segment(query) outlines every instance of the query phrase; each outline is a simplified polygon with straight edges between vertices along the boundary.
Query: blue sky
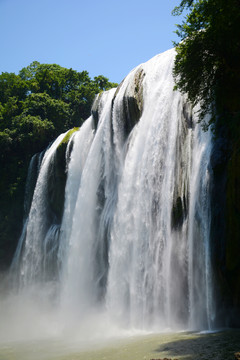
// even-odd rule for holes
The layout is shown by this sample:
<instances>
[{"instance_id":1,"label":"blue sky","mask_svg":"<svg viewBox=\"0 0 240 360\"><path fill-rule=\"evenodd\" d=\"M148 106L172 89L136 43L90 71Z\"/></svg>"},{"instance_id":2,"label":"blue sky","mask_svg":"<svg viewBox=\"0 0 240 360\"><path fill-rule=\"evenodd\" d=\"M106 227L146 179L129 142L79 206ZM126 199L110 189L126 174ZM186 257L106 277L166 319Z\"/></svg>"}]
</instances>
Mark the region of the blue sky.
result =
<instances>
[{"instance_id":1,"label":"blue sky","mask_svg":"<svg viewBox=\"0 0 240 360\"><path fill-rule=\"evenodd\" d=\"M71 68L78 71L87 70L92 78L98 75L104 75L114 82L119 82L127 75L130 70L139 64L148 60L155 55L171 48L173 40L178 40L173 30L176 30L175 24L181 22L180 18L171 15L172 10L181 0L61 0L0 0L0 41L1 45L0 60L0 72L13 72L18 73L20 69L28 65L35 60L44 63L56 63L64 67Z\"/></svg>"}]
</instances>

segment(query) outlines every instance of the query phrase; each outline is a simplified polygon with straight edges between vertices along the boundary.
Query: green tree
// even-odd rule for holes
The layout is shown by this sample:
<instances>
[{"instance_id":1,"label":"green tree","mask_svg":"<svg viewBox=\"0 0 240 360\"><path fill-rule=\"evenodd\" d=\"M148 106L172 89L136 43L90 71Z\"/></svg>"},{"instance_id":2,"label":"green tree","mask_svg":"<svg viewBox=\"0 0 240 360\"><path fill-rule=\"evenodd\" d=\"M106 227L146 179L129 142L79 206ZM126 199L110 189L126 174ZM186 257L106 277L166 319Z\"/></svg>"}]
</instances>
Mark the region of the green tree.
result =
<instances>
[{"instance_id":1,"label":"green tree","mask_svg":"<svg viewBox=\"0 0 240 360\"><path fill-rule=\"evenodd\" d=\"M212 114L210 123L215 122L216 116L220 119L224 119L225 123L228 127L229 134L233 135L237 127L239 121L240 99L240 29L240 0L182 0L179 6L173 10L173 15L180 15L185 8L190 11L184 20L182 24L177 26L177 33L182 41L175 46L177 52L174 69L174 75L177 86L182 92L187 93L190 101L194 104L201 102L201 114L202 120L207 111Z\"/></svg>"}]
</instances>

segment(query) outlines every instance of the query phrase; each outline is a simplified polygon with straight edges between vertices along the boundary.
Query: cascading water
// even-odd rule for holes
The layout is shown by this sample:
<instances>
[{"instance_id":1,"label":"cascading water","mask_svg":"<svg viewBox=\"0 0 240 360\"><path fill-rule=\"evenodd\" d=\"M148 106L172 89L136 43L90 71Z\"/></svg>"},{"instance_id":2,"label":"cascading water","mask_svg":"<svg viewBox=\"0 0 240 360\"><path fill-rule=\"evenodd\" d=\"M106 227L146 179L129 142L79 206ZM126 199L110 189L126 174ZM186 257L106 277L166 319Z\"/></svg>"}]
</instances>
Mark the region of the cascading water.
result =
<instances>
[{"instance_id":1,"label":"cascading water","mask_svg":"<svg viewBox=\"0 0 240 360\"><path fill-rule=\"evenodd\" d=\"M31 160L29 165L27 178L26 183L25 192L24 207L24 211L23 226L21 235L19 239L16 251L10 268L11 280L14 284L14 286L18 286L20 277L19 270L20 260L23 247L25 241L28 222L28 216L31 206L34 189L36 185L37 178L45 151L43 151L34 155Z\"/></svg>"},{"instance_id":2,"label":"cascading water","mask_svg":"<svg viewBox=\"0 0 240 360\"><path fill-rule=\"evenodd\" d=\"M54 236L57 232L57 224L52 224L49 220L50 217L48 203L48 174L51 170L51 165L54 158L55 151L62 140L65 134L61 134L46 152L41 162L41 166L36 184L28 217L25 222L24 227L14 259L12 266L19 271L19 286L24 288L47 276L46 271L46 264L49 260L48 259L54 251Z\"/></svg>"},{"instance_id":3,"label":"cascading water","mask_svg":"<svg viewBox=\"0 0 240 360\"><path fill-rule=\"evenodd\" d=\"M210 141L209 134L202 134L198 127L192 128L193 121L187 113L185 101L179 93L173 92L173 83L171 76L173 53L165 53L143 65L146 74L143 85L144 110L141 119L130 142L118 191L118 199L111 236L110 260L107 295L107 303L113 317L129 326L140 327L172 328L176 327L205 328L209 326L209 317L206 292L210 291L205 283L198 284L200 277L205 279L210 276L205 264L209 255L206 251L205 239L209 237L209 205L205 198L197 210L197 203L203 192L207 193L207 179L208 175L206 162L210 154ZM203 234L197 232L195 226L196 216L201 221L200 230L204 227ZM199 253L192 251L199 242ZM200 303L193 300L194 296Z\"/></svg>"},{"instance_id":4,"label":"cascading water","mask_svg":"<svg viewBox=\"0 0 240 360\"><path fill-rule=\"evenodd\" d=\"M47 173L52 159L64 136L60 136L44 156L33 198L27 226L25 241L17 255L18 269L21 273L22 291L33 283L48 281L49 261L59 264L51 270L56 273L51 277L57 284L57 300L61 313L73 314L72 318L90 318L93 312L103 311L118 327L162 330L167 328L176 329L210 329L214 313L209 243L210 214L209 191L210 182L209 161L211 150L211 134L202 132L197 122L197 113L193 111L179 92L173 90L172 68L175 54L174 50L169 50L134 69L117 89L113 89L98 96L93 107L93 114L73 136L69 153L70 159L67 168L67 181L65 189L65 202L61 225L49 221L47 201Z\"/></svg>"}]
</instances>

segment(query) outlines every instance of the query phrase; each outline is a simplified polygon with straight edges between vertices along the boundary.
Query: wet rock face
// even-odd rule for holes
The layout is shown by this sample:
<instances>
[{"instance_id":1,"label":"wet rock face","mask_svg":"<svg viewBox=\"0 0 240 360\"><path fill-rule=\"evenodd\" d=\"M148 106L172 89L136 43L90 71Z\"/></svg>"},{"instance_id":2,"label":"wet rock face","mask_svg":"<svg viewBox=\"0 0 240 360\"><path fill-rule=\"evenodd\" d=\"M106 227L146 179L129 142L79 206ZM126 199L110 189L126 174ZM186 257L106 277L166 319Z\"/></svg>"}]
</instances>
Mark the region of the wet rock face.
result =
<instances>
[{"instance_id":1,"label":"wet rock face","mask_svg":"<svg viewBox=\"0 0 240 360\"><path fill-rule=\"evenodd\" d=\"M224 326L240 326L240 253L240 153L238 150L238 144L231 144L227 140L223 133L215 141L211 158L211 166L213 170L212 188L211 195L211 209L212 213L211 224L211 245L212 259L217 287L217 299L221 299L217 307L221 313L219 316L225 319Z\"/></svg>"},{"instance_id":2,"label":"wet rock face","mask_svg":"<svg viewBox=\"0 0 240 360\"><path fill-rule=\"evenodd\" d=\"M240 156L239 143L234 143L232 149L230 158L228 162L227 171L227 180L226 203L226 231L226 268L227 276L229 279L229 286L230 290L233 300L233 307L238 309L238 320L236 325L240 327L240 316L239 318L240 310Z\"/></svg>"},{"instance_id":3,"label":"wet rock face","mask_svg":"<svg viewBox=\"0 0 240 360\"><path fill-rule=\"evenodd\" d=\"M230 271L234 271L235 269L240 268L240 209L240 152L238 144L234 144L230 159L229 160L227 170L227 238L228 240L226 250L226 259L227 267Z\"/></svg>"},{"instance_id":4,"label":"wet rock face","mask_svg":"<svg viewBox=\"0 0 240 360\"><path fill-rule=\"evenodd\" d=\"M145 74L143 70L144 69L139 68L136 72L132 83L127 88L124 95L123 100L124 107L125 113L125 131L127 135L129 134L135 125L136 125L140 118L143 110L143 81Z\"/></svg>"},{"instance_id":5,"label":"wet rock face","mask_svg":"<svg viewBox=\"0 0 240 360\"><path fill-rule=\"evenodd\" d=\"M102 93L100 93L96 96L91 109L91 113L93 118L93 127L96 131L98 125L100 109L101 97Z\"/></svg>"},{"instance_id":6,"label":"wet rock face","mask_svg":"<svg viewBox=\"0 0 240 360\"><path fill-rule=\"evenodd\" d=\"M64 207L65 193L65 189L67 177L67 167L66 150L71 136L74 132L78 130L78 128L75 128L68 131L66 135L62 141L59 145L54 156L53 163L51 169L49 173L48 184L48 193L50 212L50 217L53 219L50 221L59 224L61 223ZM71 146L69 150L71 153Z\"/></svg>"},{"instance_id":7,"label":"wet rock face","mask_svg":"<svg viewBox=\"0 0 240 360\"><path fill-rule=\"evenodd\" d=\"M183 202L182 199L179 195L173 205L172 212L172 226L175 230L183 225L183 222L186 216L187 211L186 210L186 202L185 197Z\"/></svg>"},{"instance_id":8,"label":"wet rock face","mask_svg":"<svg viewBox=\"0 0 240 360\"><path fill-rule=\"evenodd\" d=\"M121 119L123 128L124 128L126 138L139 120L141 116L143 108L143 80L145 75L144 71L141 67L136 70L133 79L128 85L125 90L124 94L122 98L122 109L123 113ZM96 97L92 106L91 112L93 119L93 128L96 129L98 125L99 117L100 112L101 114L101 102L102 92L96 96ZM124 79L118 87L113 98L112 105L113 110L114 102L124 83Z\"/></svg>"},{"instance_id":9,"label":"wet rock face","mask_svg":"<svg viewBox=\"0 0 240 360\"><path fill-rule=\"evenodd\" d=\"M61 146L57 151L55 155L54 162L49 175L48 182L49 206L50 204L51 214L53 218L53 222L60 224L62 218L64 203L64 197L66 181L66 162L65 158L66 144L63 145L65 146Z\"/></svg>"},{"instance_id":10,"label":"wet rock face","mask_svg":"<svg viewBox=\"0 0 240 360\"><path fill-rule=\"evenodd\" d=\"M175 165L174 173L175 182L173 198L172 210L171 217L171 225L174 230L181 228L188 214L189 202L189 190L188 175L187 177L188 170L187 165L190 160L188 160L188 152L189 142L191 142L191 136L188 130L193 127L192 114L192 106L188 102L179 103L179 112L181 112L181 122L179 123L179 127L178 136L176 144L176 153L175 155L178 160Z\"/></svg>"}]
</instances>

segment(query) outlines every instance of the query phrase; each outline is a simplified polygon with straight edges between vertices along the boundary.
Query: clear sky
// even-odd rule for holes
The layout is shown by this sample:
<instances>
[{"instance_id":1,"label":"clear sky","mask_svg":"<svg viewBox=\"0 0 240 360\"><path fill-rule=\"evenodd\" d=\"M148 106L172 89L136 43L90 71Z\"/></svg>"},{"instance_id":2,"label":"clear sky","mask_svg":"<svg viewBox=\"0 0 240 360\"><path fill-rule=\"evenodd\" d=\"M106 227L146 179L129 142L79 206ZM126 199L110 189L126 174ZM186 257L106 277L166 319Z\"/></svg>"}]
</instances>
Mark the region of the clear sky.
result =
<instances>
[{"instance_id":1,"label":"clear sky","mask_svg":"<svg viewBox=\"0 0 240 360\"><path fill-rule=\"evenodd\" d=\"M181 19L170 14L172 10L181 0L0 0L0 72L13 72L18 73L20 69L29 65L34 59L42 63L55 63L65 67L80 71L87 70L92 78L98 75L104 75L111 81L119 83L128 73L134 67L156 55L173 47L172 41L178 39L174 33L176 23L180 23Z\"/></svg>"}]
</instances>

